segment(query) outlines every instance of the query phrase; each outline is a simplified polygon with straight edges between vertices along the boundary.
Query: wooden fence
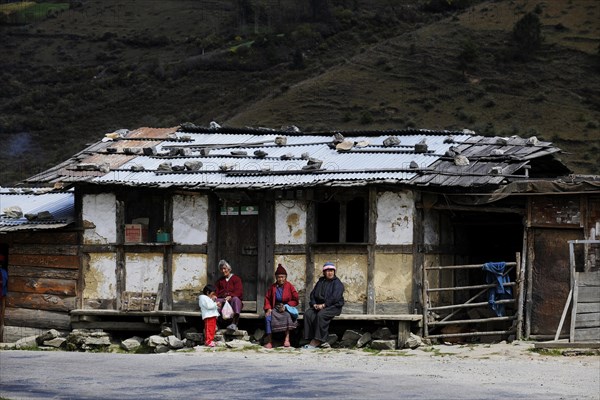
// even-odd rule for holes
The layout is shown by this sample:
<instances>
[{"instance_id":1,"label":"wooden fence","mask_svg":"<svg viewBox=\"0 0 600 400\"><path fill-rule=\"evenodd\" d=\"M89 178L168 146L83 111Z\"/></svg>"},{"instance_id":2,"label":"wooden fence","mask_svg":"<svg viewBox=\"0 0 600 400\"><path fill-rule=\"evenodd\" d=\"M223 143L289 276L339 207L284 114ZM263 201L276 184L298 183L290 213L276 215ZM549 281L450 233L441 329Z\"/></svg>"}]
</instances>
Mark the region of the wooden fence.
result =
<instances>
[{"instance_id":1,"label":"wooden fence","mask_svg":"<svg viewBox=\"0 0 600 400\"><path fill-rule=\"evenodd\" d=\"M423 327L424 337L429 339L444 338L475 337L495 335L506 335L515 334L517 339L521 339L523 292L523 273L520 262L520 254L516 253L516 262L506 262L505 266L507 269L503 275L509 274L515 268L516 280L503 285L513 288L513 295L511 299L498 300L494 303L502 305L513 303L514 307L506 309L512 311L511 315L488 317L482 318L454 319L460 312L479 307L488 307L489 303L485 297L490 288L496 288L496 283L461 286L431 287L425 271L448 271L482 269L483 264L444 266L434 266L426 267L423 275L422 294L424 300L423 315ZM432 293L449 292L456 293L460 291L468 293L472 291L478 291L462 303L455 303L454 298L445 304L441 301L433 305L430 298ZM509 328L499 330L495 329L488 330L483 328L491 323L495 323L503 320L510 323ZM457 328L474 324L478 328L464 329L456 329L452 332L444 332L438 331L432 334L438 327L451 326ZM433 320L432 316L439 312L443 313L450 312L440 320Z\"/></svg>"}]
</instances>

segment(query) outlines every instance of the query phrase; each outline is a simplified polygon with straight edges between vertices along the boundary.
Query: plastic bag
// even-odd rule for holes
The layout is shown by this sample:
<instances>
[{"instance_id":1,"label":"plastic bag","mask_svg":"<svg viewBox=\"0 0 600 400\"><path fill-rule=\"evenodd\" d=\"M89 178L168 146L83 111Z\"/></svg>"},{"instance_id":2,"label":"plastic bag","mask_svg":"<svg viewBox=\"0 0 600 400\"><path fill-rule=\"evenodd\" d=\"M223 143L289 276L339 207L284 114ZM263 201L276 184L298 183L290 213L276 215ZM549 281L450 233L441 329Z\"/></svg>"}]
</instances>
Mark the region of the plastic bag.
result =
<instances>
[{"instance_id":1,"label":"plastic bag","mask_svg":"<svg viewBox=\"0 0 600 400\"><path fill-rule=\"evenodd\" d=\"M231 319L233 318L234 314L233 308L231 306L228 301L225 301L225 303L222 308L221 313L222 318L226 320Z\"/></svg>"},{"instance_id":2,"label":"plastic bag","mask_svg":"<svg viewBox=\"0 0 600 400\"><path fill-rule=\"evenodd\" d=\"M285 307L286 311L290 314L293 320L295 320L299 315L298 311L296 307L290 306L286 304Z\"/></svg>"}]
</instances>

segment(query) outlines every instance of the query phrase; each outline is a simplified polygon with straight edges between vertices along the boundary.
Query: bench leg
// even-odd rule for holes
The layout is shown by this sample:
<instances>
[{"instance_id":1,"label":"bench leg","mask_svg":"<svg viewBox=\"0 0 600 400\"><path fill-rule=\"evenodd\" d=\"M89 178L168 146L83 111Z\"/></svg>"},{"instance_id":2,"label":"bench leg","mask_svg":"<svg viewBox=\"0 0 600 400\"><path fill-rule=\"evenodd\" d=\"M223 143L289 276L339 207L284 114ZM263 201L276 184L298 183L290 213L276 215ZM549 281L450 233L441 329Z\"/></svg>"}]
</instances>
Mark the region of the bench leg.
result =
<instances>
[{"instance_id":1,"label":"bench leg","mask_svg":"<svg viewBox=\"0 0 600 400\"><path fill-rule=\"evenodd\" d=\"M398 331L397 348L401 349L402 348L403 348L406 342L410 336L410 326L411 322L409 321L398 321Z\"/></svg>"},{"instance_id":2,"label":"bench leg","mask_svg":"<svg viewBox=\"0 0 600 400\"><path fill-rule=\"evenodd\" d=\"M173 335L177 337L179 339L181 339L181 333L179 327L179 323L185 323L186 321L185 316L173 316L172 319L172 329Z\"/></svg>"}]
</instances>

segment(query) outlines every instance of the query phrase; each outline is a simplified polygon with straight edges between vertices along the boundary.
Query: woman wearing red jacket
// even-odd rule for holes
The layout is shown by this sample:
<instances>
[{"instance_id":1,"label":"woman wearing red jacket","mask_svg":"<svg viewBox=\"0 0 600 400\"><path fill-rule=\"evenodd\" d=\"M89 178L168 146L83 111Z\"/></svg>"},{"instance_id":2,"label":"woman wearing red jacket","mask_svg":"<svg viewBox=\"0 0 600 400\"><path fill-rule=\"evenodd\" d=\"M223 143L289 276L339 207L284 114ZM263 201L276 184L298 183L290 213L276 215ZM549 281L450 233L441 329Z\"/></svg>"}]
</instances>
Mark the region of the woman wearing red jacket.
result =
<instances>
[{"instance_id":1,"label":"woman wearing red jacket","mask_svg":"<svg viewBox=\"0 0 600 400\"><path fill-rule=\"evenodd\" d=\"M287 281L287 272L283 266L279 264L275 272L276 282L269 287L265 296L264 306L266 323L266 341L265 348L272 348L272 333L285 332L284 347L290 347L289 332L297 327L297 323L288 310L291 307L297 318L297 312L295 308L298 304L299 295L296 289L291 283Z\"/></svg>"},{"instance_id":2,"label":"woman wearing red jacket","mask_svg":"<svg viewBox=\"0 0 600 400\"><path fill-rule=\"evenodd\" d=\"M219 311L221 311L223 304L227 301L229 302L234 312L233 321L226 329L237 330L237 327L239 316L243 306L242 300L243 296L243 284L240 277L232 273L232 269L228 262L222 259L219 263L219 268L223 275L222 277L218 279L215 285L216 289L217 302L219 306Z\"/></svg>"}]
</instances>

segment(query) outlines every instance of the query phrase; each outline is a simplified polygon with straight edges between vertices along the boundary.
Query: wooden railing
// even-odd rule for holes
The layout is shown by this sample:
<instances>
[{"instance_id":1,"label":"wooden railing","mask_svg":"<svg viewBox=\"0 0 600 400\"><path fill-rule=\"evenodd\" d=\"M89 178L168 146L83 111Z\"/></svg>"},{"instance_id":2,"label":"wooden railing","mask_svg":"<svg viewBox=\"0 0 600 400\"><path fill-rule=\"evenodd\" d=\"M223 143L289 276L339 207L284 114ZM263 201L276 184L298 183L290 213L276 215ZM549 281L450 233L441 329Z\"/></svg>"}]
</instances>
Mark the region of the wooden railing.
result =
<instances>
[{"instance_id":1,"label":"wooden railing","mask_svg":"<svg viewBox=\"0 0 600 400\"><path fill-rule=\"evenodd\" d=\"M427 271L447 271L477 269L482 269L483 264L479 264L444 266L433 266L425 267L422 286L423 306L423 329L424 337L429 339L446 338L487 336L494 335L506 335L515 334L517 339L521 339L522 315L523 273L520 263L520 254L516 253L516 262L506 262L505 276L515 269L516 281L505 283L504 286L513 287L513 297L509 299L502 299L494 302L499 305L510 304L517 305L512 308L514 314L505 316L498 316L483 318L453 319L458 313L468 309L488 306L489 302L480 300L491 288L497 287L495 283L463 286L431 287L428 278ZM438 332L430 333L438 327L451 325L455 326L476 324L480 327L488 323L499 321L516 321L508 329L496 330L472 329L465 331L446 333ZM430 294L434 293L478 290L476 294L472 296L462 303L454 303L454 295L451 304L441 304L431 305ZM437 315L436 311L449 311L453 310L440 320L431 320L431 315ZM455 281L453 276L451 280Z\"/></svg>"}]
</instances>

